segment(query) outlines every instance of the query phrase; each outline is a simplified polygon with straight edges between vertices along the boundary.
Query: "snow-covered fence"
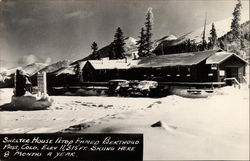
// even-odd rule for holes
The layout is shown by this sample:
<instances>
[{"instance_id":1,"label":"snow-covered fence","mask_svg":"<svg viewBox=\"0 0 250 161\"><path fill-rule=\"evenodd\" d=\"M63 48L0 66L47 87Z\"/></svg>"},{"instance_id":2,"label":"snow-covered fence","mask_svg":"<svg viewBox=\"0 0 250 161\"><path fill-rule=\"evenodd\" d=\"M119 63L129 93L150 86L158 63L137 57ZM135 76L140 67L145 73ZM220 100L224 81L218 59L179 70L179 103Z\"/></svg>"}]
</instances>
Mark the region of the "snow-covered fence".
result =
<instances>
[{"instance_id":1,"label":"snow-covered fence","mask_svg":"<svg viewBox=\"0 0 250 161\"><path fill-rule=\"evenodd\" d=\"M239 90L241 87L241 86L238 80L234 77L232 78L225 78L224 81L230 80L233 81L234 86L238 85Z\"/></svg>"}]
</instances>

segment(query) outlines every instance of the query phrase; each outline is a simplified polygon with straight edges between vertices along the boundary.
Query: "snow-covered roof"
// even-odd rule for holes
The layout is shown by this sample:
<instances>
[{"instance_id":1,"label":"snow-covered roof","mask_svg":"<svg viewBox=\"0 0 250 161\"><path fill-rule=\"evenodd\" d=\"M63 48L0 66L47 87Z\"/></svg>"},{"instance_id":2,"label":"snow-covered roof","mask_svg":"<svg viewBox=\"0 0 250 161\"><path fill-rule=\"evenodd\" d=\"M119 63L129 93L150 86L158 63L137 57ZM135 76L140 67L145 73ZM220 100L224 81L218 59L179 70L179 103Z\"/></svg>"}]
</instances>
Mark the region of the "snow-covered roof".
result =
<instances>
[{"instance_id":1,"label":"snow-covered roof","mask_svg":"<svg viewBox=\"0 0 250 161\"><path fill-rule=\"evenodd\" d=\"M173 66L179 66L184 65L186 66L193 65L197 64L206 59L217 52L216 50L209 50L211 51L193 52L187 53L173 54L156 56L150 57L146 57L141 59L136 67L156 67Z\"/></svg>"},{"instance_id":2,"label":"snow-covered roof","mask_svg":"<svg viewBox=\"0 0 250 161\"><path fill-rule=\"evenodd\" d=\"M242 60L243 61L247 63L245 60L233 53L225 52L218 52L212 55L206 60L206 64L218 64L222 62L230 57L234 55L235 56Z\"/></svg>"},{"instance_id":3,"label":"snow-covered roof","mask_svg":"<svg viewBox=\"0 0 250 161\"><path fill-rule=\"evenodd\" d=\"M89 60L89 63L96 69L128 69L133 65L137 64L135 60L124 60L126 59L114 60L103 59L101 60Z\"/></svg>"},{"instance_id":4,"label":"snow-covered roof","mask_svg":"<svg viewBox=\"0 0 250 161\"><path fill-rule=\"evenodd\" d=\"M208 58L206 61L206 64L218 64L224 60L230 57L231 55L232 57L232 53L224 52L220 52L216 53Z\"/></svg>"}]
</instances>

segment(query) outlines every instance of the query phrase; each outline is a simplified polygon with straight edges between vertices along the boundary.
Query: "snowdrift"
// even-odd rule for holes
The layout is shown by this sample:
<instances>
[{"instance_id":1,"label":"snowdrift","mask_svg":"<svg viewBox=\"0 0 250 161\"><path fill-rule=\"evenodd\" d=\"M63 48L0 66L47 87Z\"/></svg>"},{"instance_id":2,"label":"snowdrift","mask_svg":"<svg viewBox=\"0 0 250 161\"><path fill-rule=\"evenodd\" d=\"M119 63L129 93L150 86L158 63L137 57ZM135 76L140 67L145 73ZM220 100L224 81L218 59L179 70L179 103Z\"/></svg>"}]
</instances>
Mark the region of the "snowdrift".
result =
<instances>
[{"instance_id":1,"label":"snowdrift","mask_svg":"<svg viewBox=\"0 0 250 161\"><path fill-rule=\"evenodd\" d=\"M51 106L53 102L53 99L49 98L48 95L43 95L40 97L36 95L31 95L30 93L26 93L25 95L20 97L12 96L11 101L11 103L5 104L1 106L0 105L0 110L7 111L25 110L23 111L31 110L44 110Z\"/></svg>"}]
</instances>

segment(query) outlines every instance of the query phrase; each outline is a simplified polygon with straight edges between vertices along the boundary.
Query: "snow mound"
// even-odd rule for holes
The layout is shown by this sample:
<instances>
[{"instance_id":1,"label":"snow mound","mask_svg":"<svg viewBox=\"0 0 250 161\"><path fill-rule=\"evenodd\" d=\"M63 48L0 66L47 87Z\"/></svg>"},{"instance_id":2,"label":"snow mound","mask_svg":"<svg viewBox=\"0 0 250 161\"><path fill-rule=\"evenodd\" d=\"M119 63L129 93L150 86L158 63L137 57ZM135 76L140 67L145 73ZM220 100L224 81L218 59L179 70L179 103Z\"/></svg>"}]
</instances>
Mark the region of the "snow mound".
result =
<instances>
[{"instance_id":1,"label":"snow mound","mask_svg":"<svg viewBox=\"0 0 250 161\"><path fill-rule=\"evenodd\" d=\"M171 89L171 94L179 96L186 98L207 98L214 95L214 91L210 89L204 90L203 89L201 90L196 89L192 90L186 89L173 89L172 91Z\"/></svg>"},{"instance_id":2,"label":"snow mound","mask_svg":"<svg viewBox=\"0 0 250 161\"><path fill-rule=\"evenodd\" d=\"M52 99L47 96L49 95L44 95L40 97L39 97L35 95L27 94L25 95L20 97L12 96L12 98L11 102L9 106L10 109L8 110L43 110L48 108L48 107L52 105L53 101Z\"/></svg>"}]
</instances>

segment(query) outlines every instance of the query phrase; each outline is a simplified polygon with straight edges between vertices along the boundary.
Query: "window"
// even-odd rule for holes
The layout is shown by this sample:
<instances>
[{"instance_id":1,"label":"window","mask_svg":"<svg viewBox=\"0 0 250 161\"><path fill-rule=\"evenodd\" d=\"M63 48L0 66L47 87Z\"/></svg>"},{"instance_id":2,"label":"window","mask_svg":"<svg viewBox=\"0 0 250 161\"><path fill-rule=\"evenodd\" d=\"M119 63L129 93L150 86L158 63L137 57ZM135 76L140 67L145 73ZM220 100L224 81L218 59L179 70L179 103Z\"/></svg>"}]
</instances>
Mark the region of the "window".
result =
<instances>
[{"instance_id":1,"label":"window","mask_svg":"<svg viewBox=\"0 0 250 161\"><path fill-rule=\"evenodd\" d=\"M219 76L225 76L225 71L224 70L220 70L219 72Z\"/></svg>"},{"instance_id":2,"label":"window","mask_svg":"<svg viewBox=\"0 0 250 161\"><path fill-rule=\"evenodd\" d=\"M211 70L217 70L217 64L212 64L211 66Z\"/></svg>"},{"instance_id":3,"label":"window","mask_svg":"<svg viewBox=\"0 0 250 161\"><path fill-rule=\"evenodd\" d=\"M213 76L213 73L209 73L208 76Z\"/></svg>"}]
</instances>

